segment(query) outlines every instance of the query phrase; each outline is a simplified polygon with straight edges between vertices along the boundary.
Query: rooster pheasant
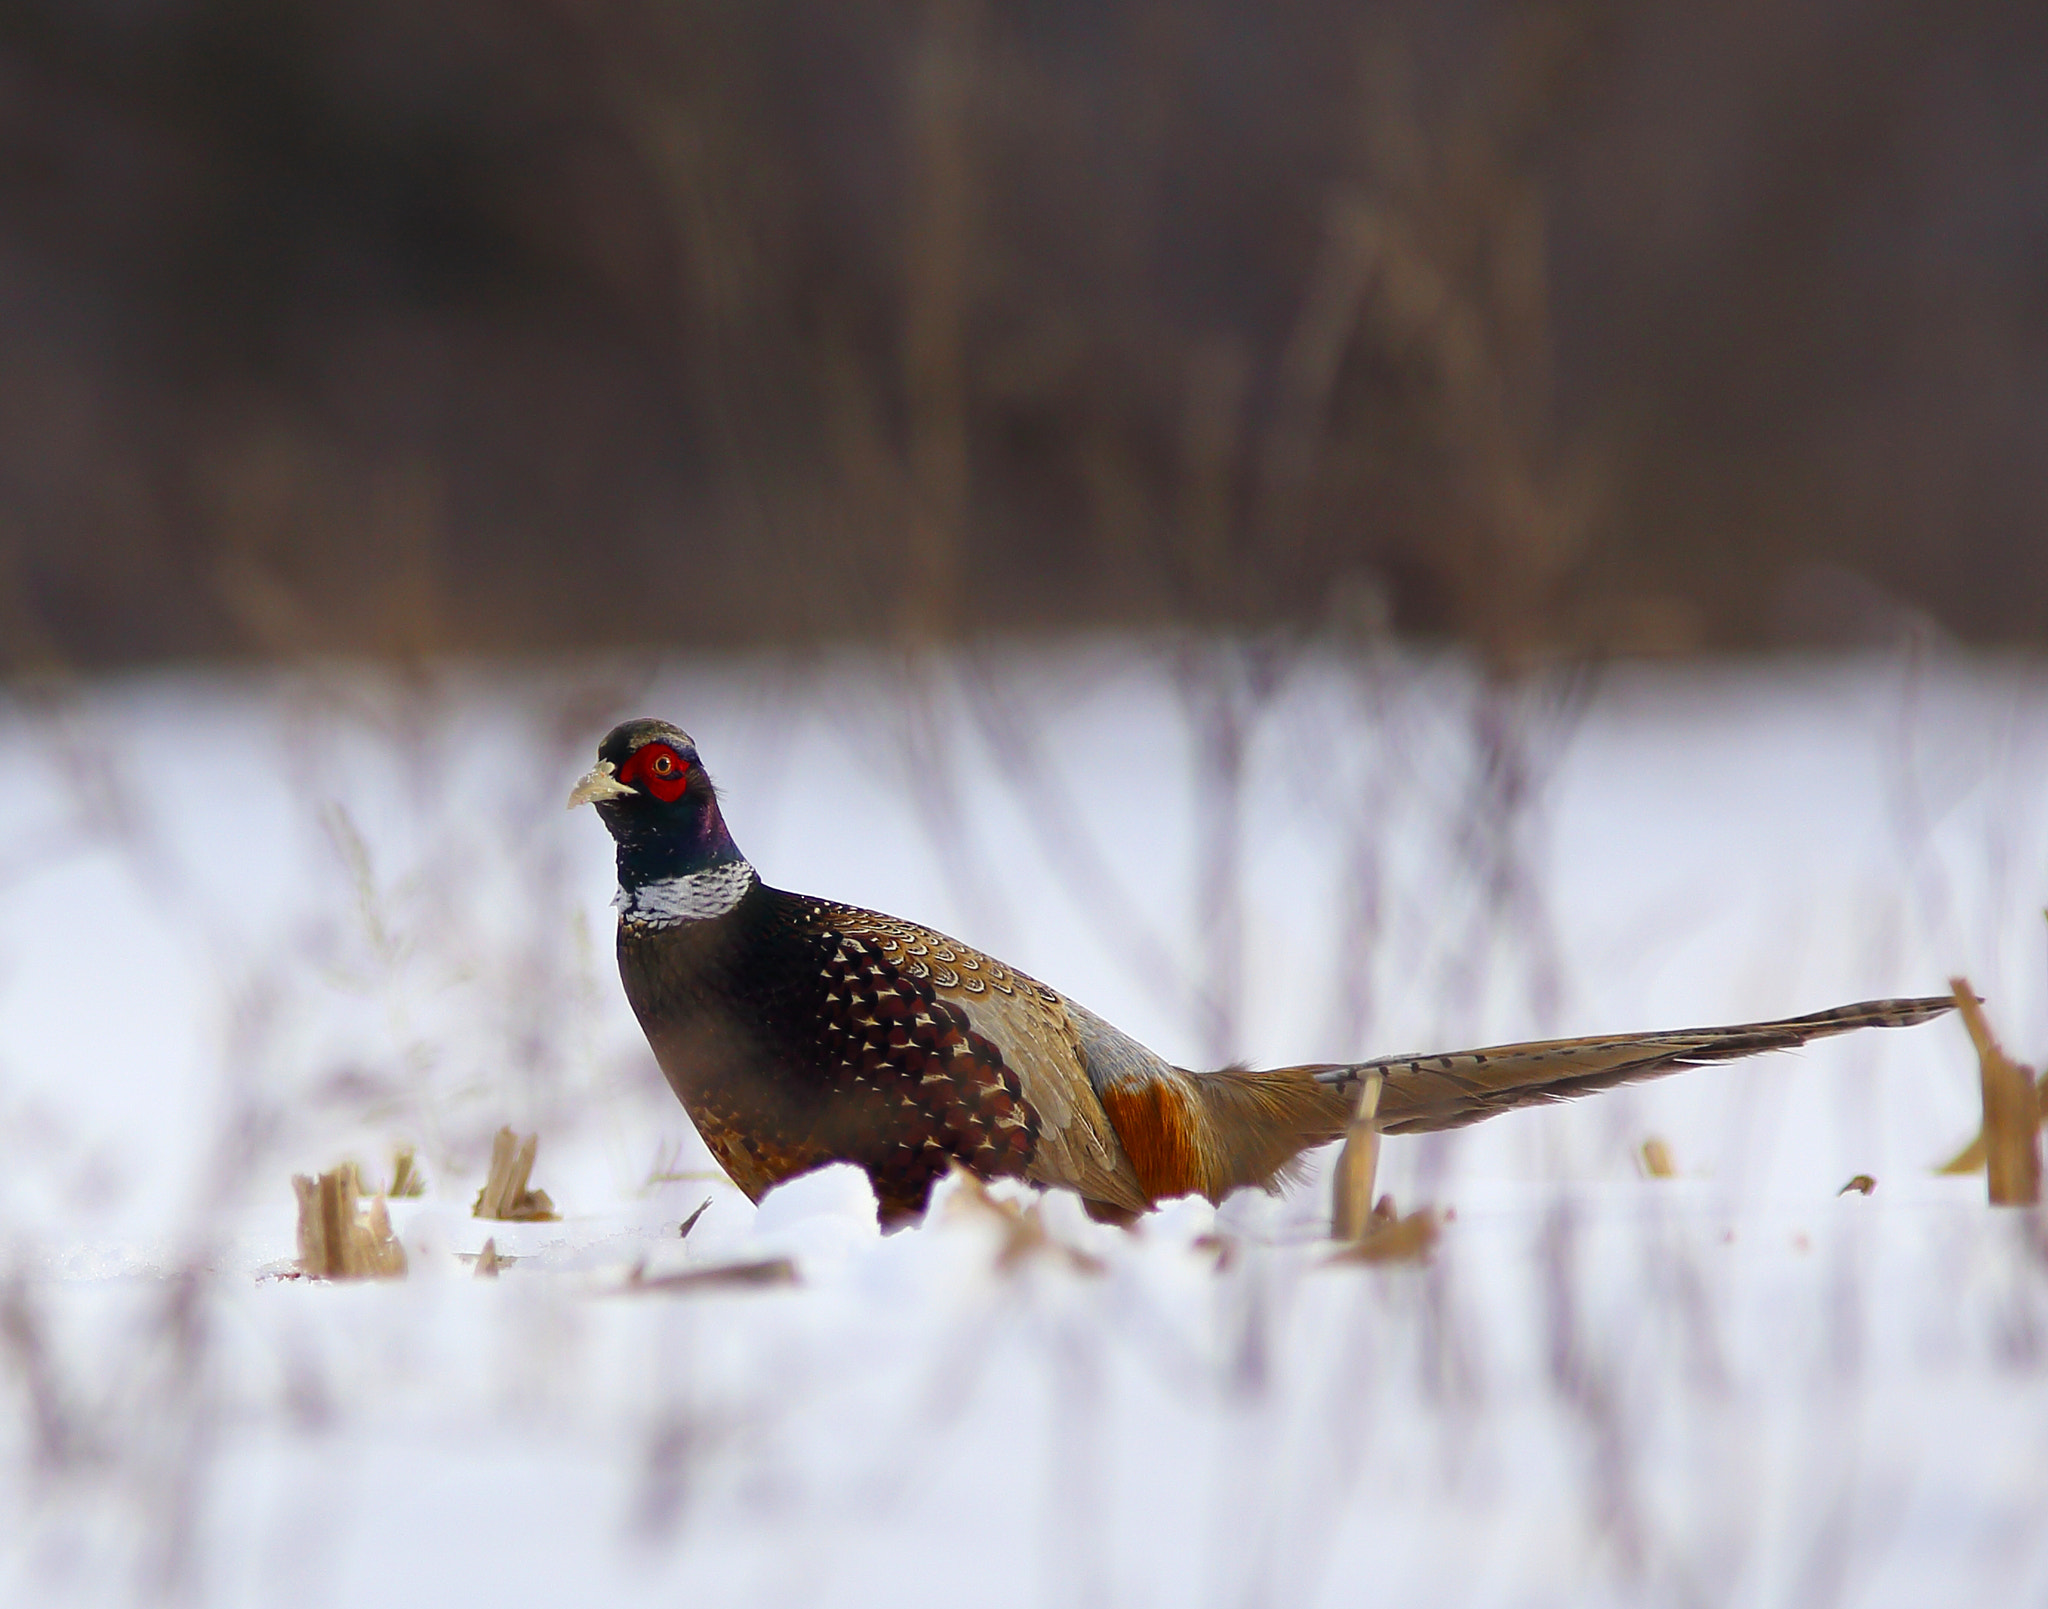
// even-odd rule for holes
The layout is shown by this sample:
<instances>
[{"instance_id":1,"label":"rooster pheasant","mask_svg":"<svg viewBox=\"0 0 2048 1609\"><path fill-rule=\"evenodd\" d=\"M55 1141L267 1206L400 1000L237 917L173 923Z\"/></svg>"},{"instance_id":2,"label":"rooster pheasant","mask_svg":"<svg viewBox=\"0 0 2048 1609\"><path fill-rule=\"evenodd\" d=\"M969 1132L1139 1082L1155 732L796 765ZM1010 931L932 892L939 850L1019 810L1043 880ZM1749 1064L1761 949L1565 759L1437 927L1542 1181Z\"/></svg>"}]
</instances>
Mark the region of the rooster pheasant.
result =
<instances>
[{"instance_id":1,"label":"rooster pheasant","mask_svg":"<svg viewBox=\"0 0 2048 1609\"><path fill-rule=\"evenodd\" d=\"M1010 1177L1075 1191L1097 1217L1123 1222L1168 1198L1197 1192L1215 1202L1239 1186L1273 1187L1296 1157L1344 1132L1361 1078L1383 1075L1376 1126L1393 1134L1457 1127L1518 1106L1555 1101L1690 1066L1788 1047L1858 1027L1915 1025L1951 1008L1950 997L1872 1001L1778 1022L1532 1043L1357 1063L1198 1072L1176 1067L1056 990L951 938L902 919L768 887L736 847L692 739L673 725L643 718L610 731L568 804L593 803L616 842L619 968L626 993L663 1072L721 1166L750 1198L824 1163L851 1161L869 1173L884 1220L900 1223L922 1213L933 1183L957 1163L984 1179Z\"/></svg>"}]
</instances>

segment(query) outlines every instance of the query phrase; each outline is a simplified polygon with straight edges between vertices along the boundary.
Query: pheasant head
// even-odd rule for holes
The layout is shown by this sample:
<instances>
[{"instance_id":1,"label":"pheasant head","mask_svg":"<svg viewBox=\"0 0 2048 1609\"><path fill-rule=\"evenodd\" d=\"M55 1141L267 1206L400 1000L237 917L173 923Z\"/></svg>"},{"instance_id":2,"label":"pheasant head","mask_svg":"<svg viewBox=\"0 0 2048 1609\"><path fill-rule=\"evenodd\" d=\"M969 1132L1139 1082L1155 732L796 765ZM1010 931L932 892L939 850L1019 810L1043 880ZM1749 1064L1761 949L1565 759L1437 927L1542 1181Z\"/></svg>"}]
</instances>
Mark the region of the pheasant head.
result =
<instances>
[{"instance_id":1,"label":"pheasant head","mask_svg":"<svg viewBox=\"0 0 2048 1609\"><path fill-rule=\"evenodd\" d=\"M666 721L639 718L616 726L599 745L597 764L579 781L569 798L569 808L592 803L615 841L621 911L657 920L666 915L679 919L719 914L733 906L754 877L723 820L716 791L689 735Z\"/></svg>"}]
</instances>

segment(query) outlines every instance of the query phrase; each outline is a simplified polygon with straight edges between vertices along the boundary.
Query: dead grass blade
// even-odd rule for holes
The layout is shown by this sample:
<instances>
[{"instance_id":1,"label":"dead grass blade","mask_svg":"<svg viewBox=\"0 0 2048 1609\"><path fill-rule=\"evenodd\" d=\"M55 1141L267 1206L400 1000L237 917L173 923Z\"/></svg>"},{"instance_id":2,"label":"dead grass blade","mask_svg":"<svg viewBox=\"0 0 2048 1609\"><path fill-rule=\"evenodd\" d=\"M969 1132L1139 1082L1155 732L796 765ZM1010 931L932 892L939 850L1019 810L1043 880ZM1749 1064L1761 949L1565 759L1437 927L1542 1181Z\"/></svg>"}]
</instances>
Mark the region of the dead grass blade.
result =
<instances>
[{"instance_id":1,"label":"dead grass blade","mask_svg":"<svg viewBox=\"0 0 2048 1609\"><path fill-rule=\"evenodd\" d=\"M995 1259L997 1269L1009 1273L1029 1261L1048 1256L1063 1261L1077 1272L1093 1275L1104 1273L1105 1263L1092 1254L1055 1239L1045 1227L1038 1201L1027 1206L996 1196L985 1183L955 1161L951 1169L961 1188L947 1200L947 1214L984 1216L994 1221L1001 1230L1002 1242Z\"/></svg>"},{"instance_id":2,"label":"dead grass blade","mask_svg":"<svg viewBox=\"0 0 2048 1609\"><path fill-rule=\"evenodd\" d=\"M407 1146L398 1148L394 1154L391 1185L386 1193L392 1199L423 1197L426 1192L425 1176L418 1166L414 1149Z\"/></svg>"},{"instance_id":3,"label":"dead grass blade","mask_svg":"<svg viewBox=\"0 0 2048 1609\"><path fill-rule=\"evenodd\" d=\"M1441 1236L1441 1221L1433 1210L1425 1208L1402 1217L1374 1215L1375 1227L1328 1259L1330 1266L1358 1263L1424 1262Z\"/></svg>"},{"instance_id":4,"label":"dead grass blade","mask_svg":"<svg viewBox=\"0 0 2048 1609\"><path fill-rule=\"evenodd\" d=\"M728 1288L760 1288L800 1284L796 1265L789 1258L776 1258L685 1270L648 1278L640 1267L635 1267L620 1290L624 1292L681 1293Z\"/></svg>"},{"instance_id":5,"label":"dead grass blade","mask_svg":"<svg viewBox=\"0 0 2048 1609\"><path fill-rule=\"evenodd\" d=\"M687 1239L687 1238L713 1202L708 1196L691 1214L681 1222L678 1232L678 1239Z\"/></svg>"}]
</instances>

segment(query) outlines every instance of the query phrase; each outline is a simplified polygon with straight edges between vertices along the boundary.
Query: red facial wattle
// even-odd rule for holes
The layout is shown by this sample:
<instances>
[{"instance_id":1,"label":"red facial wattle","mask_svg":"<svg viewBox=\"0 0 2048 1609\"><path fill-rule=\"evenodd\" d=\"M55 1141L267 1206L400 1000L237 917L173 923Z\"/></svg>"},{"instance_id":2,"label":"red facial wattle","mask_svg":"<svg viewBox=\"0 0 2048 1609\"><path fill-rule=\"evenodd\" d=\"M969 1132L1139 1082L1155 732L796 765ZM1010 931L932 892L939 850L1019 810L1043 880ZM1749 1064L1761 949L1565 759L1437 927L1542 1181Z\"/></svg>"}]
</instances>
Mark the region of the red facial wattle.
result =
<instances>
[{"instance_id":1,"label":"red facial wattle","mask_svg":"<svg viewBox=\"0 0 2048 1609\"><path fill-rule=\"evenodd\" d=\"M617 779L624 783L644 787L648 793L661 802L672 803L682 796L688 786L688 765L674 749L664 743L650 742L634 752L618 770Z\"/></svg>"}]
</instances>

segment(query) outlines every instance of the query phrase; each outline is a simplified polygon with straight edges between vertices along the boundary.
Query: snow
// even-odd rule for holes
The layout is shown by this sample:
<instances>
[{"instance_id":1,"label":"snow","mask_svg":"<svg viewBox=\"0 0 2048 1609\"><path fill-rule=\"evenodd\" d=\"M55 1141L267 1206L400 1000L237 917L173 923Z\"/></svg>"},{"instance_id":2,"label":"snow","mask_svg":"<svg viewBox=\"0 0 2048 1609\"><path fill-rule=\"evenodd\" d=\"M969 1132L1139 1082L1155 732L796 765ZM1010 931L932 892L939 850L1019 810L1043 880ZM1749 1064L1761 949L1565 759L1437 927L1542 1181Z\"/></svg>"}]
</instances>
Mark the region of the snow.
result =
<instances>
[{"instance_id":1,"label":"snow","mask_svg":"<svg viewBox=\"0 0 2048 1609\"><path fill-rule=\"evenodd\" d=\"M1855 1037L1383 1148L1382 1188L1451 1214L1426 1265L1332 1265L1322 1158L1286 1196L1172 1203L1130 1233L1090 1223L1071 1198L943 1186L925 1227L883 1236L861 1175L826 1169L750 1205L721 1179L655 1072L610 971L608 840L562 800L613 719L658 713L696 734L739 842L769 882L921 918L1057 985L1175 1060L1317 1058L1779 1015L1971 977L2022 1060L2047 1040L2048 678L2026 661L1851 660L1619 669L1501 692L1446 659L1106 641L912 663L856 654L652 664L433 665L400 676L338 665L14 689L0 714L0 1498L0 1602L882 1603L923 1596L988 1604L1916 1604L2048 1594L2048 1225L1929 1170L1975 1128L1975 1063L1952 1023ZM412 1268L404 1282L332 1286L292 1278L292 1176L353 1158L380 1180L397 1144L417 1147L430 1193L391 1204ZM468 1216L494 1131L541 1134L535 1178L563 1219L489 1224ZM665 1274L787 1257L794 1284L664 1287ZM1635 1148L1659 1135L1682 1176L1640 1178ZM491 1281L464 1260L490 1238L511 1263Z\"/></svg>"}]
</instances>

